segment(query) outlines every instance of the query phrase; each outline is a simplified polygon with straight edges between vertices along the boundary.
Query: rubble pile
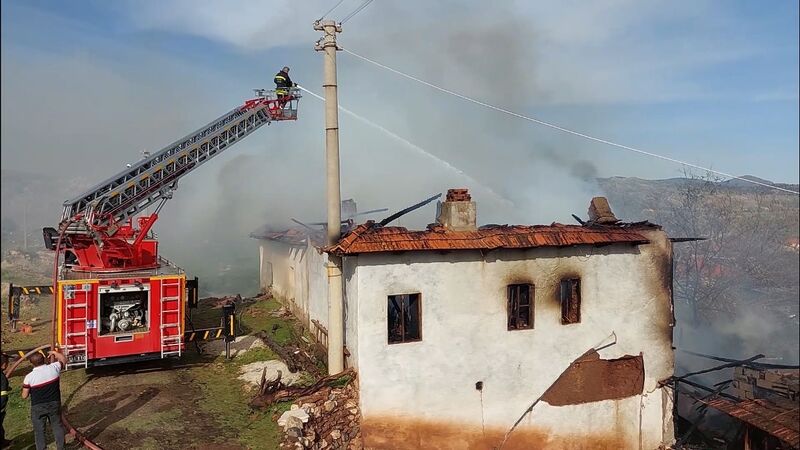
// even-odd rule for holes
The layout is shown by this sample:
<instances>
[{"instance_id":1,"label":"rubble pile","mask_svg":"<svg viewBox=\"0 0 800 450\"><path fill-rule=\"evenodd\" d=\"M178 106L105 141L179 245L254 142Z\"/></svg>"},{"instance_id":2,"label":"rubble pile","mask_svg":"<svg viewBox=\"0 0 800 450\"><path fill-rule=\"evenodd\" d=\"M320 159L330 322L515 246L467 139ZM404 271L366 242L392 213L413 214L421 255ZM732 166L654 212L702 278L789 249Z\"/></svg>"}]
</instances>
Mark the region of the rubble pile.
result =
<instances>
[{"instance_id":1,"label":"rubble pile","mask_svg":"<svg viewBox=\"0 0 800 450\"><path fill-rule=\"evenodd\" d=\"M285 430L280 449L338 449L359 450L363 448L360 429L360 410L358 404L358 392L355 379L351 379L346 385L339 387L325 386L313 393L297 399L292 405L290 410L285 412L277 422Z\"/></svg>"}]
</instances>

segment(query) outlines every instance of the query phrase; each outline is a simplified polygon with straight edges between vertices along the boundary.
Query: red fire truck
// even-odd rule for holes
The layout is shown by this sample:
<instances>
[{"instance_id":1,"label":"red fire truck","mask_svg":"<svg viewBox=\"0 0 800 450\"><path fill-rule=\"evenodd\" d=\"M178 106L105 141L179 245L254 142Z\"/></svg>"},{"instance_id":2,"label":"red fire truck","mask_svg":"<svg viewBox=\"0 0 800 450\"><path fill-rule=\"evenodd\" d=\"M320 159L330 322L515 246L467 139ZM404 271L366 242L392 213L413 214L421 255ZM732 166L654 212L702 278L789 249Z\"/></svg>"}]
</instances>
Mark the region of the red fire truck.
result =
<instances>
[{"instance_id":1,"label":"red fire truck","mask_svg":"<svg viewBox=\"0 0 800 450\"><path fill-rule=\"evenodd\" d=\"M215 329L193 330L188 321L187 309L197 305L198 287L196 278L188 280L183 269L159 255L157 239L152 230L161 209L172 196L179 180L262 126L275 121L296 120L300 91L294 87L287 96L277 97L274 91L256 90L256 96L189 135L150 155L64 203L63 215L57 228L44 228L45 246L55 252L54 279L57 343L64 351L69 361L68 368L85 367L134 361L182 356L187 341L199 335L231 338L235 334L233 308L225 308L224 323Z\"/></svg>"}]
</instances>

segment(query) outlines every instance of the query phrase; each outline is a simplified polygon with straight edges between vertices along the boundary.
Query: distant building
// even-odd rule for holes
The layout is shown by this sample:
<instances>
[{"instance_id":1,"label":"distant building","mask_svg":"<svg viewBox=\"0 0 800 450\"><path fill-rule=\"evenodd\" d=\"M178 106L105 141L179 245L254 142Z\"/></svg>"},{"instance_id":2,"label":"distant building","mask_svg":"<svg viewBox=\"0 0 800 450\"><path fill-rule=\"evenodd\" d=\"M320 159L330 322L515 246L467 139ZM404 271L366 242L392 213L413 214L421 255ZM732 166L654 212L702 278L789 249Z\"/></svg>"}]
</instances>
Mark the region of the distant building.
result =
<instances>
[{"instance_id":1,"label":"distant building","mask_svg":"<svg viewBox=\"0 0 800 450\"><path fill-rule=\"evenodd\" d=\"M670 388L657 385L673 374L672 246L667 236L656 224L618 222L603 198L592 202L589 222L583 225L511 226L476 226L477 208L466 190L451 190L437 209L437 222L418 232L366 222L351 229L334 247L321 249L310 236L305 243L278 243L285 237L262 235L262 281L266 287L286 298L299 317L316 318L326 327L327 297L323 266L326 259L318 250L342 256L344 274L346 363L358 371L364 445L369 448L497 448L516 421L525 415L502 448L654 448L674 442ZM275 267L291 266L294 273L285 283ZM540 397L541 401L526 415L525 410ZM272 275L263 276L267 263Z\"/></svg>"},{"instance_id":2,"label":"distant building","mask_svg":"<svg viewBox=\"0 0 800 450\"><path fill-rule=\"evenodd\" d=\"M269 292L282 301L293 314L304 322L305 326L326 346L326 329L328 321L326 255L321 251L325 238L323 231L315 232L302 227L278 230L272 230L267 226L250 234L252 238L260 239L259 252L260 267L259 269L260 291Z\"/></svg>"}]
</instances>

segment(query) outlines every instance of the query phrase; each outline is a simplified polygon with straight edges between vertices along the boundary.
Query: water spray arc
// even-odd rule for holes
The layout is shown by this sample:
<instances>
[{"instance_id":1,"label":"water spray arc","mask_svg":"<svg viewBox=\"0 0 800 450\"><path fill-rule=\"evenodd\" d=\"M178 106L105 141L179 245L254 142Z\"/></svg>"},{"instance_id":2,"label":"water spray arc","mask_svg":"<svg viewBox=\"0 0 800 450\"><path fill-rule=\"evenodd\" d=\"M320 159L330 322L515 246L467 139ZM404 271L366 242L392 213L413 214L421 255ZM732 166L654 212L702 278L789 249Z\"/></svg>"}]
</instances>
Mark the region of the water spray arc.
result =
<instances>
[{"instance_id":1,"label":"water spray arc","mask_svg":"<svg viewBox=\"0 0 800 450\"><path fill-rule=\"evenodd\" d=\"M504 197L488 186L456 167L419 146L378 124L340 105L337 108L342 112L400 142L417 153L427 158L432 160L442 167L463 177L473 185L477 186L491 195L494 199L503 203L508 206L514 206L514 203L509 199ZM297 87L315 98L325 101L323 97L313 92L302 86Z\"/></svg>"}]
</instances>

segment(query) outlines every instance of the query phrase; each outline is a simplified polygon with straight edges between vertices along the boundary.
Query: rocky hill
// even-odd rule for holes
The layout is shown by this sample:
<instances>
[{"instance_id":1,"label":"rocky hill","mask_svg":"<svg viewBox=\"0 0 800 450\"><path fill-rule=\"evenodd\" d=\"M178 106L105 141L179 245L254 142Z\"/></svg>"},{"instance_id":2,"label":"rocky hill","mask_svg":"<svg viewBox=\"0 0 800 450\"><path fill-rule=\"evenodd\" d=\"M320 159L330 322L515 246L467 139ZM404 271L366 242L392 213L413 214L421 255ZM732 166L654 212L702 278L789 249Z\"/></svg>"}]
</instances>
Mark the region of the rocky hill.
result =
<instances>
[{"instance_id":1,"label":"rocky hill","mask_svg":"<svg viewBox=\"0 0 800 450\"><path fill-rule=\"evenodd\" d=\"M759 352L781 358L786 362L796 363L800 345L800 306L797 301L800 296L800 261L797 242L800 235L800 196L739 180L722 181L680 178L660 180L647 180L636 178L612 177L597 180L615 212L623 220L648 220L661 225L671 237L706 239L674 244L674 279L673 288L676 315L675 344L678 348L743 358ZM763 183L797 191L797 184L778 184L753 177L744 177Z\"/></svg>"},{"instance_id":2,"label":"rocky hill","mask_svg":"<svg viewBox=\"0 0 800 450\"><path fill-rule=\"evenodd\" d=\"M24 243L23 228L27 231L27 242L29 247L37 248L42 247L41 229L46 226L55 226L60 216L63 201L69 196L88 186L90 181L82 177L73 177L58 175L41 175L3 168L0 172L0 188L2 203L0 210L0 221L2 232L2 242L4 252L14 248L22 248Z\"/></svg>"}]
</instances>

